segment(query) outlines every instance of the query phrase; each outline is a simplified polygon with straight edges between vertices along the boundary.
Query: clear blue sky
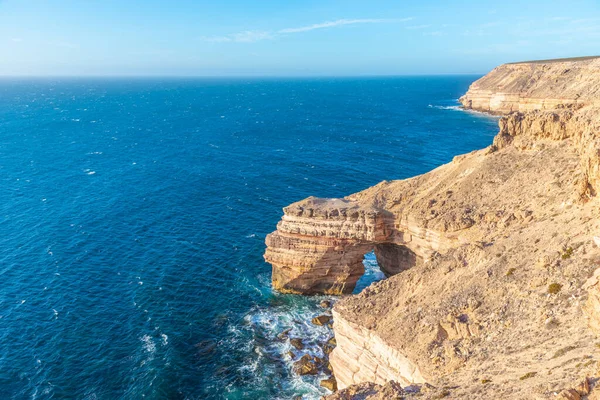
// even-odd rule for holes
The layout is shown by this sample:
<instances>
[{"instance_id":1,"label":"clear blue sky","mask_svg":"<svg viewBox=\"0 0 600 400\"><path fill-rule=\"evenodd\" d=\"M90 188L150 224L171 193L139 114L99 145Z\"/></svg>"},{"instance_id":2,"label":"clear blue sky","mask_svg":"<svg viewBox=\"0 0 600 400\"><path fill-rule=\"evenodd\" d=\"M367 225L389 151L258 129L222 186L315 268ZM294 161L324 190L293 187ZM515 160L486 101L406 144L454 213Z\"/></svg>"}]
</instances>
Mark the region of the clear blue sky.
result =
<instances>
[{"instance_id":1,"label":"clear blue sky","mask_svg":"<svg viewBox=\"0 0 600 400\"><path fill-rule=\"evenodd\" d=\"M347 75L483 73L501 63L520 60L600 54L600 0L541 1L515 0L484 1L440 0L405 1L401 0L210 0L0 0L0 75Z\"/></svg>"}]
</instances>

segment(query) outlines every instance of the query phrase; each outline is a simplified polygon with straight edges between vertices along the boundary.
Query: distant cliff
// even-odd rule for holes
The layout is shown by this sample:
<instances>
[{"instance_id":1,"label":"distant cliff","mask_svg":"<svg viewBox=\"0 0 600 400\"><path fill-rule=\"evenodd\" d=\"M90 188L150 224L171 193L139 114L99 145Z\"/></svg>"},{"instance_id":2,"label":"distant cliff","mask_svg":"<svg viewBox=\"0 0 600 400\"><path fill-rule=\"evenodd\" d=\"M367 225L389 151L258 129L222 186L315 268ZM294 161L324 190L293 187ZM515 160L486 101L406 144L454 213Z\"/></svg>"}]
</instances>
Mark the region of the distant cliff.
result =
<instances>
[{"instance_id":1,"label":"distant cliff","mask_svg":"<svg viewBox=\"0 0 600 400\"><path fill-rule=\"evenodd\" d=\"M566 106L573 106L595 104L600 101L600 57L581 57L583 58L549 60L506 64L497 67L488 74L472 84L467 92L459 101L467 108L482 111L497 113L505 113L513 111L550 110Z\"/></svg>"},{"instance_id":2,"label":"distant cliff","mask_svg":"<svg viewBox=\"0 0 600 400\"><path fill-rule=\"evenodd\" d=\"M600 293L600 109L600 59L586 58L501 65L473 84L461 101L467 108L504 114L499 123L499 132L490 147L464 155L424 175L405 180L385 182L342 199L306 199L287 207L276 231L267 237L265 259L273 265L273 285L278 290L294 293L350 293L363 271L362 256L373 249L382 270L389 278L372 285L359 294L342 298L332 310L337 346L329 358L340 390L332 399L381 399L396 396L408 398L501 399L581 399L599 395L594 387L599 378Z\"/></svg>"}]
</instances>

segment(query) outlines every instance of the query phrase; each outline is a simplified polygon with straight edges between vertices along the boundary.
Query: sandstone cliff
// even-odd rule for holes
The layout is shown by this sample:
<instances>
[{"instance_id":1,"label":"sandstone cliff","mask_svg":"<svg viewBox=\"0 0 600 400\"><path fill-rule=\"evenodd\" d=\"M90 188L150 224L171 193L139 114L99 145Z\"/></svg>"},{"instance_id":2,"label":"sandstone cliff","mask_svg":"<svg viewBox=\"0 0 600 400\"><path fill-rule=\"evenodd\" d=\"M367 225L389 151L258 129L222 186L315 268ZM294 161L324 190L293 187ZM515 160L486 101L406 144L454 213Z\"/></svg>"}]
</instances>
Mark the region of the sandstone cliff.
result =
<instances>
[{"instance_id":1,"label":"sandstone cliff","mask_svg":"<svg viewBox=\"0 0 600 400\"><path fill-rule=\"evenodd\" d=\"M600 100L600 57L583 57L575 59L562 59L543 61L515 63L501 65L485 76L473 83L466 94L460 100L465 107L487 112L504 113L512 111L551 110L567 106L597 104Z\"/></svg>"},{"instance_id":2,"label":"sandstone cliff","mask_svg":"<svg viewBox=\"0 0 600 400\"><path fill-rule=\"evenodd\" d=\"M363 254L374 249L381 268L389 278L370 286L358 295L345 297L337 303L333 313L337 346L330 359L340 389L370 381L370 385L343 390L334 398L358 398L357 391L365 388L377 395L382 390L391 390L388 381L421 387L421 396L456 398L548 399L559 395L568 400L587 396L598 378L600 319L600 203L597 195L600 188L600 59L576 60L501 65L473 84L461 101L468 107L483 111L509 113L500 119L500 130L490 147L464 155L424 175L405 180L386 182L342 199L307 199L287 207L276 232L268 236L265 259L273 264L274 288L291 293L350 293L363 271Z\"/></svg>"}]
</instances>

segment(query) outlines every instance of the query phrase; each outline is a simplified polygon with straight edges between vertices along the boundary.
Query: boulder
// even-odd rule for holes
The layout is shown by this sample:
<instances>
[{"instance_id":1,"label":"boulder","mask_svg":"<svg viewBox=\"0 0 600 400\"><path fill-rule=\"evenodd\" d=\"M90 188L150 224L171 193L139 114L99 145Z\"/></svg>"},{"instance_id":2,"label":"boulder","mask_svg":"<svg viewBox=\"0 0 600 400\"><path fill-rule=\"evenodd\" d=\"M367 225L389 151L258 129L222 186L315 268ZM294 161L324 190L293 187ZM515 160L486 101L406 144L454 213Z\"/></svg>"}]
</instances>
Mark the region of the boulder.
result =
<instances>
[{"instance_id":1,"label":"boulder","mask_svg":"<svg viewBox=\"0 0 600 400\"><path fill-rule=\"evenodd\" d=\"M315 375L318 373L318 369L317 365L312 356L306 354L299 360L294 363L293 370L296 374L301 375Z\"/></svg>"},{"instance_id":2,"label":"boulder","mask_svg":"<svg viewBox=\"0 0 600 400\"><path fill-rule=\"evenodd\" d=\"M312 319L312 323L315 325L322 326L328 323L332 320L332 317L327 315L322 315L315 317Z\"/></svg>"},{"instance_id":3,"label":"boulder","mask_svg":"<svg viewBox=\"0 0 600 400\"><path fill-rule=\"evenodd\" d=\"M329 378L324 380L321 380L320 385L320 386L325 388L333 392L337 391L337 382L335 378L333 376Z\"/></svg>"},{"instance_id":4,"label":"boulder","mask_svg":"<svg viewBox=\"0 0 600 400\"><path fill-rule=\"evenodd\" d=\"M290 344L295 348L298 350L302 350L304 349L304 345L302 339L298 338L291 338L290 340Z\"/></svg>"}]
</instances>

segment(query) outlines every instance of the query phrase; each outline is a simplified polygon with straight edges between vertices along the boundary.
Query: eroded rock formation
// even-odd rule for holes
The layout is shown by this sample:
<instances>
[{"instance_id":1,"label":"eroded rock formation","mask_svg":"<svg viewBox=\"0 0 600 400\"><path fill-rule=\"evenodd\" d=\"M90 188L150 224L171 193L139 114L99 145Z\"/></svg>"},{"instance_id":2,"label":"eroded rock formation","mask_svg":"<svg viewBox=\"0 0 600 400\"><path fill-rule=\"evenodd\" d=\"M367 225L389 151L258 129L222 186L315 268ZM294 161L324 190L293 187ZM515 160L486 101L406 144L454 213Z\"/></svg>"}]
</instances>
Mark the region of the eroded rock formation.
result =
<instances>
[{"instance_id":1,"label":"eroded rock formation","mask_svg":"<svg viewBox=\"0 0 600 400\"><path fill-rule=\"evenodd\" d=\"M277 230L267 238L266 260L272 263L274 288L293 293L349 293L363 272L362 255L374 249L381 267L389 278L376 283L359 294L341 299L334 308L334 328L338 344L330 359L340 389L367 382L376 394L391 380L405 385L426 383L453 398L547 399L582 392L575 387L584 377L592 389L598 377L600 309L600 285L594 272L600 267L600 249L593 238L600 236L600 109L600 60L588 59L577 61L502 65L475 83L463 98L463 104L484 111L510 112L499 120L500 131L489 148L463 155L429 173L406 180L385 182L342 199L308 199L287 207Z\"/></svg>"},{"instance_id":2,"label":"eroded rock formation","mask_svg":"<svg viewBox=\"0 0 600 400\"><path fill-rule=\"evenodd\" d=\"M306 294L344 294L352 292L358 279L364 274L363 258L366 253L374 250L381 269L388 277L409 268L437 252L452 247L457 239L455 232L470 226L474 223L469 215L469 210L458 209L440 216L429 226L419 224L414 215L389 211L375 203L366 204L362 201L349 198L341 199L320 199L312 197L286 207L276 231L267 236L265 258L273 267L272 280L274 288L282 292Z\"/></svg>"},{"instance_id":3,"label":"eroded rock formation","mask_svg":"<svg viewBox=\"0 0 600 400\"><path fill-rule=\"evenodd\" d=\"M460 100L465 107L476 110L502 114L513 111L554 110L559 108L595 104L600 100L600 57L583 57L575 59L512 63L499 66L483 77L472 84L468 91Z\"/></svg>"},{"instance_id":4,"label":"eroded rock formation","mask_svg":"<svg viewBox=\"0 0 600 400\"><path fill-rule=\"evenodd\" d=\"M364 273L363 260L364 254L372 250L375 243L388 240L391 234L389 214L372 207L361 208L358 203L342 199L325 199L309 198L285 208L283 217L278 226L278 230L267 236L267 250L264 258L273 265L272 281L275 289L283 292L307 294L322 293L336 294L351 293L357 281Z\"/></svg>"}]
</instances>

